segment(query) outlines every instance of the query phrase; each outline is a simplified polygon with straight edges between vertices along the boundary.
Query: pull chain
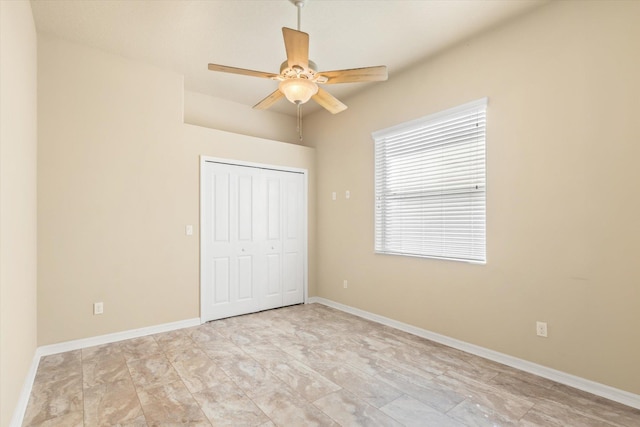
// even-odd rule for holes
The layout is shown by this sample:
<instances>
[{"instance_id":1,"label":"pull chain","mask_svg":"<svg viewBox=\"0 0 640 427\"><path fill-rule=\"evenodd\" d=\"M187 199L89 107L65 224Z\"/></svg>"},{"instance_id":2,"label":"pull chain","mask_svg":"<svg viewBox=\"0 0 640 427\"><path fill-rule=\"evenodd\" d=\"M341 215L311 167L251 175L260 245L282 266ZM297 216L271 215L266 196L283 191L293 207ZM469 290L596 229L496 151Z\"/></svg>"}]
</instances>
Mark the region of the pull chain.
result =
<instances>
[{"instance_id":1,"label":"pull chain","mask_svg":"<svg viewBox=\"0 0 640 427\"><path fill-rule=\"evenodd\" d=\"M302 104L297 102L297 130L300 141L303 141L302 116ZM301 32L301 12L304 5L304 0L299 0L294 3L297 9L297 30Z\"/></svg>"},{"instance_id":2,"label":"pull chain","mask_svg":"<svg viewBox=\"0 0 640 427\"><path fill-rule=\"evenodd\" d=\"M302 119L302 104L298 103L297 106L297 129L300 142L301 141L303 141Z\"/></svg>"}]
</instances>

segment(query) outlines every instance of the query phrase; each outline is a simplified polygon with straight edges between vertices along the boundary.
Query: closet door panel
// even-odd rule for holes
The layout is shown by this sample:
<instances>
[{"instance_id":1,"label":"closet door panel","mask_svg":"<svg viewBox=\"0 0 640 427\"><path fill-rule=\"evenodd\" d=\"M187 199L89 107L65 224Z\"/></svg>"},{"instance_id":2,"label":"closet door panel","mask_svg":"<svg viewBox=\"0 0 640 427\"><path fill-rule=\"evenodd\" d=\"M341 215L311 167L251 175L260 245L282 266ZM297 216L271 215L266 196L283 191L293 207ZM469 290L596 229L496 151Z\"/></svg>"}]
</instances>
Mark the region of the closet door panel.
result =
<instances>
[{"instance_id":1,"label":"closet door panel","mask_svg":"<svg viewBox=\"0 0 640 427\"><path fill-rule=\"evenodd\" d=\"M230 257L220 257L218 258L214 258L212 263L214 292L213 293L213 298L212 305L221 304L226 304L231 302L230 295L231 297L230 284Z\"/></svg>"},{"instance_id":2,"label":"closet door panel","mask_svg":"<svg viewBox=\"0 0 640 427\"><path fill-rule=\"evenodd\" d=\"M267 282L262 294L261 303L261 309L267 309L283 306L282 293L282 247L281 240L282 232L281 228L282 224L282 204L281 173L269 170L263 170L266 206L264 222L266 225L266 238L264 242L264 249L266 256L266 265L267 271L266 278Z\"/></svg>"},{"instance_id":3,"label":"closet door panel","mask_svg":"<svg viewBox=\"0 0 640 427\"><path fill-rule=\"evenodd\" d=\"M256 238L255 227L256 218L255 203L258 196L257 180L252 169L212 163L205 163L203 197L205 208L202 230L203 247L202 264L202 310L201 317L205 320L211 320L253 312L259 310L258 284L255 279L260 276L256 271L259 267L257 254L260 248Z\"/></svg>"},{"instance_id":4,"label":"closet door panel","mask_svg":"<svg viewBox=\"0 0 640 427\"><path fill-rule=\"evenodd\" d=\"M253 256L242 256L238 258L238 270L237 274L238 278L238 293L237 297L238 301L244 301L253 299L255 297L253 275L253 267L254 261Z\"/></svg>"},{"instance_id":5,"label":"closet door panel","mask_svg":"<svg viewBox=\"0 0 640 427\"><path fill-rule=\"evenodd\" d=\"M303 302L304 296L304 216L304 180L302 174L287 174L283 179L284 196L283 201L283 274L283 305L289 305Z\"/></svg>"}]
</instances>

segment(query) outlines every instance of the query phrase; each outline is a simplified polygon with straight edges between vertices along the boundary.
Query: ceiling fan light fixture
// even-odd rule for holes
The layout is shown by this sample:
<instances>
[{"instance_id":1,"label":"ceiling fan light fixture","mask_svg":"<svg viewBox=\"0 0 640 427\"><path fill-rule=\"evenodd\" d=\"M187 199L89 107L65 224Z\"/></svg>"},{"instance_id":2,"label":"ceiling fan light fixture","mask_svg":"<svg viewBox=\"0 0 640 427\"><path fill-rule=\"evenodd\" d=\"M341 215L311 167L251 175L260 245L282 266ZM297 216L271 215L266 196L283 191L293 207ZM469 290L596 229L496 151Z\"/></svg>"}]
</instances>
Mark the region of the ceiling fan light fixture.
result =
<instances>
[{"instance_id":1,"label":"ceiling fan light fixture","mask_svg":"<svg viewBox=\"0 0 640 427\"><path fill-rule=\"evenodd\" d=\"M279 88L289 101L295 104L303 104L309 101L310 98L318 92L318 86L313 82L307 79L301 78L291 78L280 81Z\"/></svg>"}]
</instances>

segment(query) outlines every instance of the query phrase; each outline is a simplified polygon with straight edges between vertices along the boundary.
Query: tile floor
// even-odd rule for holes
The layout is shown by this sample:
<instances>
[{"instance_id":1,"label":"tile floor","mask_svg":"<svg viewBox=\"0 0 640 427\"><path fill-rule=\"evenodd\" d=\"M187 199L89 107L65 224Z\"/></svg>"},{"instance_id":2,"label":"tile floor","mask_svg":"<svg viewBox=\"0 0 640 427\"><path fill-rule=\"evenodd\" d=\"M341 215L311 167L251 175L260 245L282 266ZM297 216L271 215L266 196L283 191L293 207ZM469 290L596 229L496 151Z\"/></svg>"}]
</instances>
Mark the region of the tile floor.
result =
<instances>
[{"instance_id":1,"label":"tile floor","mask_svg":"<svg viewBox=\"0 0 640 427\"><path fill-rule=\"evenodd\" d=\"M196 327L44 357L41 361L24 421L25 426L266 426L517 426L640 426L640 411L384 326L317 304L289 307L212 322Z\"/></svg>"}]
</instances>

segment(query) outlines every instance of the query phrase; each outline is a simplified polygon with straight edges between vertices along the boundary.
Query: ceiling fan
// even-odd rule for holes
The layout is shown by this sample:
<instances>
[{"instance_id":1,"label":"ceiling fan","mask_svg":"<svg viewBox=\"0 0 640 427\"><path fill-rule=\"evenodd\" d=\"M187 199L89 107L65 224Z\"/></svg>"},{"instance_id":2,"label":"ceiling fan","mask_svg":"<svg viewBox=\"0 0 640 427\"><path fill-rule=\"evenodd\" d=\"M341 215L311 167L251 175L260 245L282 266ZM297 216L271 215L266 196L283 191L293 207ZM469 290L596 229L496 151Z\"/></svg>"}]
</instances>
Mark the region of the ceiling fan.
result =
<instances>
[{"instance_id":1,"label":"ceiling fan","mask_svg":"<svg viewBox=\"0 0 640 427\"><path fill-rule=\"evenodd\" d=\"M332 84L383 81L387 80L387 66L380 66L328 71L318 71L317 65L309 59L309 34L300 31L301 8L304 6L305 0L289 0L298 8L298 30L284 27L282 29L287 58L281 65L279 74L251 70L215 64L208 64L208 70L271 79L279 82L278 89L252 107L258 109L267 109L284 97L299 107L312 99L333 114L346 110L347 106L318 85ZM299 119L301 119L299 108Z\"/></svg>"}]
</instances>

